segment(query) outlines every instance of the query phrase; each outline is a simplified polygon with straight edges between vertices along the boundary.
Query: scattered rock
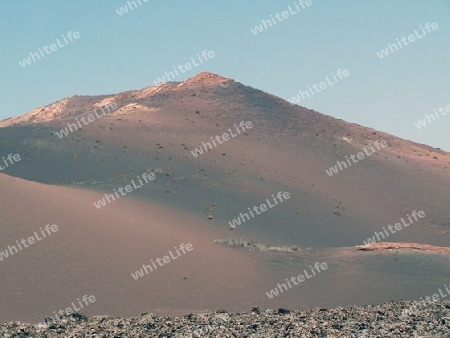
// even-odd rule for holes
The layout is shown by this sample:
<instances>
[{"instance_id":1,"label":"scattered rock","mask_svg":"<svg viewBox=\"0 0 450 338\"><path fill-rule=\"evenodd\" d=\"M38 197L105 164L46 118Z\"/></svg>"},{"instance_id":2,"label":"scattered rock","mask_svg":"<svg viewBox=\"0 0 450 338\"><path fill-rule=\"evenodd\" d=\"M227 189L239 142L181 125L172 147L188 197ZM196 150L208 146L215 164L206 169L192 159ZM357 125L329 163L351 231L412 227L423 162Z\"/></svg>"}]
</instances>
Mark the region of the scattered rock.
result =
<instances>
[{"instance_id":1,"label":"scattered rock","mask_svg":"<svg viewBox=\"0 0 450 338\"><path fill-rule=\"evenodd\" d=\"M190 337L355 337L448 337L450 330L450 301L431 302L421 307L419 316L409 312L414 306L414 301L400 301L362 307L356 306L346 308L302 310L300 311L281 308L277 310L261 310L256 305L247 313L229 313L223 309L215 312L192 314L181 317L160 317L151 313L143 312L139 317L121 318L106 316L97 316L90 318L77 314L64 317L57 322L43 322L35 324L19 322L10 322L0 326L0 337L170 337L175 338Z\"/></svg>"}]
</instances>

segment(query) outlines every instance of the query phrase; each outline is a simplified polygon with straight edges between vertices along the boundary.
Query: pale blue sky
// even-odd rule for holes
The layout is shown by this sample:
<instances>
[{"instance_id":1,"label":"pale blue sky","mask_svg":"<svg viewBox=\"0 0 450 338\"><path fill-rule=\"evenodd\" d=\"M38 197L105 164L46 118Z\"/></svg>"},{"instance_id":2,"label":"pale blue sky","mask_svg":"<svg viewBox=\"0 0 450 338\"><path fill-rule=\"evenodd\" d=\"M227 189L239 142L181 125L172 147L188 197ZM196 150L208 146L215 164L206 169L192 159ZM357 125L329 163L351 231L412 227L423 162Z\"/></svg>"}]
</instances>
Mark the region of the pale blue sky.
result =
<instances>
[{"instance_id":1,"label":"pale blue sky","mask_svg":"<svg viewBox=\"0 0 450 338\"><path fill-rule=\"evenodd\" d=\"M20 115L38 106L46 105L69 95L92 95L114 93L152 85L154 80L175 65L187 63L191 57L205 50L215 50L216 57L175 80L182 81L204 70L215 72L284 98L291 97L339 69L349 69L351 76L306 100L301 104L323 113L391 133L415 141L450 150L450 115L418 131L413 123L439 107L450 105L449 85L450 75L450 30L449 26L450 0L420 1L416 0L376 1L345 0L333 2L321 0L313 0L313 5L255 36L250 30L264 19L293 7L295 0L253 1L234 0L213 2L204 0L176 2L150 0L121 17L114 11L125 4L126 0L110 0L101 4L94 1L26 0L19 1L3 0L0 7L2 13L0 42L3 51L0 55L0 91L4 93L0 118ZM427 22L438 22L439 28L382 60L375 53L397 38L408 35ZM78 31L82 37L23 69L18 62L45 45L50 45L69 31Z\"/></svg>"}]
</instances>

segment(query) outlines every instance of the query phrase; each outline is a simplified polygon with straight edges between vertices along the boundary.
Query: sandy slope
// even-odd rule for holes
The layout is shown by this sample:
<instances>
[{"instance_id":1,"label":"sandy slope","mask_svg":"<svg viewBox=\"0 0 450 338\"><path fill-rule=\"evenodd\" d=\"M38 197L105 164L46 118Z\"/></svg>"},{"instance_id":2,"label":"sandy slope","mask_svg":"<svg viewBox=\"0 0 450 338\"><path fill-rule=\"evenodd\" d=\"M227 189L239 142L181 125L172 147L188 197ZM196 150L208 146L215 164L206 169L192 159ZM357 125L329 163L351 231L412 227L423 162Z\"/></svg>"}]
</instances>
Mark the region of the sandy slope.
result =
<instances>
[{"instance_id":1,"label":"sandy slope","mask_svg":"<svg viewBox=\"0 0 450 338\"><path fill-rule=\"evenodd\" d=\"M60 187L52 187L0 175L1 190L9 193L0 196L1 214L0 249L3 250L17 239L27 238L47 223L58 225L59 231L12 256L0 262L2 281L0 285L0 321L23 318L42 319L86 294L94 294L98 300L86 312L91 313L136 313L145 308L164 309L204 308L230 306L252 293L253 280L261 279L261 273L255 264L241 252L213 243L211 231L200 225L201 220L161 205L138 202L131 203L129 199L120 200L99 211L91 203L99 198L99 194ZM137 281L132 278L131 273L140 268L142 264L149 264L151 259L167 255L170 250L183 243L192 243L194 250L184 255Z\"/></svg>"},{"instance_id":2,"label":"sandy slope","mask_svg":"<svg viewBox=\"0 0 450 338\"><path fill-rule=\"evenodd\" d=\"M394 258L386 254L358 253L352 249L300 250L296 252L266 252L250 251L214 243L213 238L223 238L228 232L211 226L207 220L197 218L158 203L141 201L128 196L98 211L91 203L101 197L98 193L63 187L53 187L0 175L0 188L9 193L1 195L2 223L0 234L0 250L20 239L30 237L34 231L48 223L59 225L58 232L0 262L2 281L0 285L0 321L18 320L37 321L70 304L85 294L95 296L97 301L84 310L88 315L105 314L127 316L135 315L146 309L163 314L178 314L222 308L235 311L247 309L255 304L266 307L279 307L302 308L371 303L394 298L413 298L420 292L433 293L446 282L450 267L448 256L411 253L397 253ZM329 269L314 279L281 294L272 300L265 294L287 278L298 275L317 261L328 263ZM192 243L194 250L136 281L130 274L152 259L166 255L170 249L182 243ZM423 279L431 273L432 278Z\"/></svg>"}]
</instances>

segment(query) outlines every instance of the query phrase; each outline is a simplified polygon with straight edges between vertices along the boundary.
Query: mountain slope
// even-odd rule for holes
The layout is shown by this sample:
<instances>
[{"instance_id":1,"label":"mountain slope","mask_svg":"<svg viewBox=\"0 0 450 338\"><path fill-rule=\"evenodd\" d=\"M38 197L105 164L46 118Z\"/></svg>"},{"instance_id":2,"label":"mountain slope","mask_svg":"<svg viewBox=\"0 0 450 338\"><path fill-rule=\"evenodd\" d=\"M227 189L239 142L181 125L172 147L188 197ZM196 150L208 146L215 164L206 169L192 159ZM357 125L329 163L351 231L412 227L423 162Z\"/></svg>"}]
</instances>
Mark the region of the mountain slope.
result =
<instances>
[{"instance_id":1,"label":"mountain slope","mask_svg":"<svg viewBox=\"0 0 450 338\"><path fill-rule=\"evenodd\" d=\"M239 229L253 236L263 236L281 244L297 244L303 246L345 246L359 243L369 235L415 210L423 210L428 218L415 228L394 235L392 239L440 245L448 243L448 215L445 211L450 195L449 182L450 158L448 153L343 121L291 104L271 95L211 73L202 73L182 83L170 83L114 95L95 97L75 96L47 106L43 112L27 114L18 120L4 121L0 134L5 141L0 153L17 152L25 159L22 164L7 169L7 173L30 180L53 184L66 184L110 190L120 182L124 184L139 173L157 168L164 169L167 176L155 182L155 189L152 193L138 192L145 197L165 201L196 214L205 215L204 207L219 199L224 203L214 211L218 226L224 227L241 212L264 200L280 190L289 191L294 197L285 205ZM117 103L118 109L59 140L55 132L73 122L76 116L84 115L106 103ZM386 140L388 147L330 177L326 170L379 140ZM253 128L197 157L191 152L216 136L227 132L242 121L252 121ZM49 164L56 170L48 171ZM288 238L296 243L287 243Z\"/></svg>"}]
</instances>

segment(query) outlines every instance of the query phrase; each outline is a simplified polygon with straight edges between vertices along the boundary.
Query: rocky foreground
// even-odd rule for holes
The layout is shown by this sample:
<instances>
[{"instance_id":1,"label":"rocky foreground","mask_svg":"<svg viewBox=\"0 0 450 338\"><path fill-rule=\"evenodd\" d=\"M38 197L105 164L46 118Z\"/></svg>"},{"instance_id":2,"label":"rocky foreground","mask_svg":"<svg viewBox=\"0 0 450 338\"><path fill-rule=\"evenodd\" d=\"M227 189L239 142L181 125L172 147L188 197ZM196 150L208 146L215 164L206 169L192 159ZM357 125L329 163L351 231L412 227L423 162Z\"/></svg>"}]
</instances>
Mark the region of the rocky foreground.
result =
<instances>
[{"instance_id":1,"label":"rocky foreground","mask_svg":"<svg viewBox=\"0 0 450 338\"><path fill-rule=\"evenodd\" d=\"M442 302L428 303L419 307L413 302L391 302L374 306L294 311L283 309L262 311L256 307L249 312L233 314L221 309L215 313L197 314L190 314L183 317L159 317L150 313L144 313L139 317L123 319L106 316L97 316L89 318L79 314L70 315L55 323L46 324L42 323L34 324L19 322L11 322L0 326L0 337L161 337L222 337L450 337L450 301Z\"/></svg>"}]
</instances>

